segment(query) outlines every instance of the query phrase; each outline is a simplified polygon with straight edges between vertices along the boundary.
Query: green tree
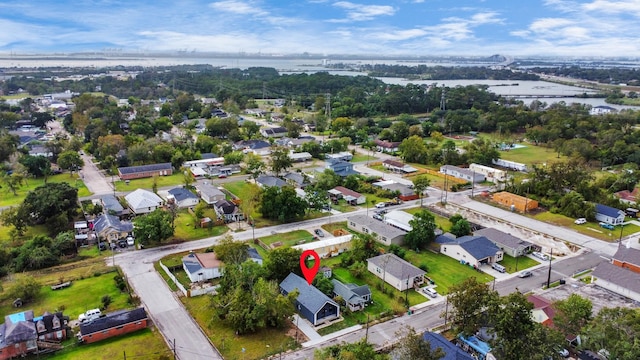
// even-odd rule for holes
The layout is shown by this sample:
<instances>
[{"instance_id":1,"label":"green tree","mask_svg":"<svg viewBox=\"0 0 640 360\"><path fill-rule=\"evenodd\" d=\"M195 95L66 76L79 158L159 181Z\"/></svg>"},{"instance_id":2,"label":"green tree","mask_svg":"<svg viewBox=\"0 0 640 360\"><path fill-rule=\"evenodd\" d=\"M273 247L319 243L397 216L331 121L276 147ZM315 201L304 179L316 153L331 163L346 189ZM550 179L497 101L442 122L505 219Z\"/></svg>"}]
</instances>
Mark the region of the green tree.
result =
<instances>
[{"instance_id":1,"label":"green tree","mask_svg":"<svg viewBox=\"0 0 640 360\"><path fill-rule=\"evenodd\" d=\"M438 360L444 357L446 354L440 347L436 347L433 349L429 341L425 340L422 335L418 333L411 327L406 327L404 333L400 332L396 334L400 339L400 341L392 352L393 359L400 360Z\"/></svg>"},{"instance_id":2,"label":"green tree","mask_svg":"<svg viewBox=\"0 0 640 360\"><path fill-rule=\"evenodd\" d=\"M293 165L292 160L289 155L288 149L282 147L278 147L272 151L271 156L271 170L279 177L280 172L289 168Z\"/></svg>"},{"instance_id":3,"label":"green tree","mask_svg":"<svg viewBox=\"0 0 640 360\"><path fill-rule=\"evenodd\" d=\"M10 134L5 130L0 130L0 163L7 161L12 154L17 150L17 146L20 144L20 140L18 136ZM0 119L2 118L2 114L6 113L0 113Z\"/></svg>"},{"instance_id":4,"label":"green tree","mask_svg":"<svg viewBox=\"0 0 640 360\"><path fill-rule=\"evenodd\" d=\"M174 235L174 229L171 224L172 220L172 214L161 209L157 209L146 215L138 217L133 220L136 237L141 244L146 245L157 243L160 243Z\"/></svg>"},{"instance_id":5,"label":"green tree","mask_svg":"<svg viewBox=\"0 0 640 360\"><path fill-rule=\"evenodd\" d=\"M10 207L0 212L0 223L5 226L9 226L11 225L15 228L17 236L23 236L27 226L27 221L28 217L21 213L20 212L21 207Z\"/></svg>"},{"instance_id":6,"label":"green tree","mask_svg":"<svg viewBox=\"0 0 640 360\"><path fill-rule=\"evenodd\" d=\"M640 359L640 312L637 308L626 308L618 307L614 308L602 308L585 329L582 335L583 344L586 348L595 349L606 349L609 353L609 359L630 360Z\"/></svg>"},{"instance_id":7,"label":"green tree","mask_svg":"<svg viewBox=\"0 0 640 360\"><path fill-rule=\"evenodd\" d=\"M28 224L31 220L38 224L41 224L56 216L63 214L70 220L75 214L78 208L78 190L66 183L51 183L36 188L28 193L21 206L20 213L26 217Z\"/></svg>"},{"instance_id":8,"label":"green tree","mask_svg":"<svg viewBox=\"0 0 640 360\"><path fill-rule=\"evenodd\" d=\"M248 256L248 252L249 246L246 242L235 241L231 235L226 235L221 239L219 240L218 244L214 246L214 251L220 260L227 264L240 264L247 260Z\"/></svg>"},{"instance_id":9,"label":"green tree","mask_svg":"<svg viewBox=\"0 0 640 360\"><path fill-rule=\"evenodd\" d=\"M571 294L568 298L556 301L554 305L556 312L553 321L556 329L557 329L566 337L573 335L581 334L584 326L585 326L592 320L593 310L592 302L588 299L584 298L577 294Z\"/></svg>"},{"instance_id":10,"label":"green tree","mask_svg":"<svg viewBox=\"0 0 640 360\"><path fill-rule=\"evenodd\" d=\"M412 136L404 139L399 146L399 151L400 149L402 159L407 162L425 163L426 159L427 149L422 138L416 135Z\"/></svg>"},{"instance_id":11,"label":"green tree","mask_svg":"<svg viewBox=\"0 0 640 360\"><path fill-rule=\"evenodd\" d=\"M244 161L246 165L246 171L250 174L254 181L264 172L266 166L262 158L258 155L250 152L245 155Z\"/></svg>"},{"instance_id":12,"label":"green tree","mask_svg":"<svg viewBox=\"0 0 640 360\"><path fill-rule=\"evenodd\" d=\"M26 303L35 300L39 297L41 288L41 284L37 280L31 276L27 275L17 275L13 282L12 286L8 289L7 294L8 298L13 300L18 298Z\"/></svg>"},{"instance_id":13,"label":"green tree","mask_svg":"<svg viewBox=\"0 0 640 360\"><path fill-rule=\"evenodd\" d=\"M0 188L4 187L8 190L15 196L17 196L17 191L23 183L23 177L18 173L13 173L9 174L6 170L0 170Z\"/></svg>"},{"instance_id":14,"label":"green tree","mask_svg":"<svg viewBox=\"0 0 640 360\"><path fill-rule=\"evenodd\" d=\"M315 287L319 290L326 295L331 298L333 297L333 292L334 286L330 279L326 277L322 274L317 274L314 278L312 284Z\"/></svg>"},{"instance_id":15,"label":"green tree","mask_svg":"<svg viewBox=\"0 0 640 360\"><path fill-rule=\"evenodd\" d=\"M474 335L484 324L485 313L498 301L498 293L490 289L488 285L483 283L479 283L475 277L469 277L461 283L453 286L449 289L448 301L451 306L445 316L446 320L450 322L454 333L461 333L466 336Z\"/></svg>"},{"instance_id":16,"label":"green tree","mask_svg":"<svg viewBox=\"0 0 640 360\"><path fill-rule=\"evenodd\" d=\"M45 235L36 235L26 242L14 252L15 257L14 262L14 267L16 271L35 270L57 265L59 262L59 255L52 250L52 239Z\"/></svg>"},{"instance_id":17,"label":"green tree","mask_svg":"<svg viewBox=\"0 0 640 360\"><path fill-rule=\"evenodd\" d=\"M378 354L375 350L372 344L367 343L364 338L358 342L354 343L346 343L339 345L333 345L323 349L316 350L314 353L314 359L319 360L384 360L388 359L388 356L384 354Z\"/></svg>"},{"instance_id":18,"label":"green tree","mask_svg":"<svg viewBox=\"0 0 640 360\"><path fill-rule=\"evenodd\" d=\"M302 273L300 267L300 256L302 255L302 251L296 249L279 247L273 250L268 253L268 256L265 262L265 267L268 279L275 281L278 283L282 282L290 273L294 273L302 277Z\"/></svg>"},{"instance_id":19,"label":"green tree","mask_svg":"<svg viewBox=\"0 0 640 360\"><path fill-rule=\"evenodd\" d=\"M310 209L319 210L323 209L329 205L330 201L327 194L325 190L318 189L314 186L310 186L304 189L306 194L305 199L308 204Z\"/></svg>"},{"instance_id":20,"label":"green tree","mask_svg":"<svg viewBox=\"0 0 640 360\"><path fill-rule=\"evenodd\" d=\"M371 234L360 234L355 235L352 239L351 259L355 262L365 262L366 260L379 254L379 248L375 239Z\"/></svg>"},{"instance_id":21,"label":"green tree","mask_svg":"<svg viewBox=\"0 0 640 360\"><path fill-rule=\"evenodd\" d=\"M84 164L84 162L78 153L72 150L68 150L61 153L58 157L58 166L62 169L67 170L71 170L71 171L80 169Z\"/></svg>"},{"instance_id":22,"label":"green tree","mask_svg":"<svg viewBox=\"0 0 640 360\"><path fill-rule=\"evenodd\" d=\"M331 169L326 169L321 173L316 176L316 182L315 186L317 190L327 191L341 184L342 178L338 175Z\"/></svg>"},{"instance_id":23,"label":"green tree","mask_svg":"<svg viewBox=\"0 0 640 360\"><path fill-rule=\"evenodd\" d=\"M450 233L451 233L457 237L468 235L471 233L471 226L468 220L464 219L461 219L451 226Z\"/></svg>"},{"instance_id":24,"label":"green tree","mask_svg":"<svg viewBox=\"0 0 640 360\"><path fill-rule=\"evenodd\" d=\"M240 151L233 151L235 152L231 152L224 155L224 163L225 165L238 164L244 159L245 155Z\"/></svg>"},{"instance_id":25,"label":"green tree","mask_svg":"<svg viewBox=\"0 0 640 360\"><path fill-rule=\"evenodd\" d=\"M420 205L422 208L423 204L423 197L426 191L431 184L431 182L429 178L425 175L418 175L413 181L414 189L415 191L418 195L420 199Z\"/></svg>"},{"instance_id":26,"label":"green tree","mask_svg":"<svg viewBox=\"0 0 640 360\"><path fill-rule=\"evenodd\" d=\"M262 194L262 201L260 207L260 211L265 218L275 220L282 222L290 222L304 216L308 208L307 202L303 199L297 196L294 188L290 186L285 186L281 188L273 186L275 187L267 187Z\"/></svg>"},{"instance_id":27,"label":"green tree","mask_svg":"<svg viewBox=\"0 0 640 360\"><path fill-rule=\"evenodd\" d=\"M38 178L43 177L46 173L50 171L51 167L51 163L46 157L42 156L36 156L26 155L21 157L19 161L22 165L26 167L28 173Z\"/></svg>"},{"instance_id":28,"label":"green tree","mask_svg":"<svg viewBox=\"0 0 640 360\"><path fill-rule=\"evenodd\" d=\"M426 210L422 210L421 212L415 214L413 218L409 223L413 229L407 233L404 241L405 245L411 249L425 249L435 238L435 231L437 227L433 214Z\"/></svg>"}]
</instances>

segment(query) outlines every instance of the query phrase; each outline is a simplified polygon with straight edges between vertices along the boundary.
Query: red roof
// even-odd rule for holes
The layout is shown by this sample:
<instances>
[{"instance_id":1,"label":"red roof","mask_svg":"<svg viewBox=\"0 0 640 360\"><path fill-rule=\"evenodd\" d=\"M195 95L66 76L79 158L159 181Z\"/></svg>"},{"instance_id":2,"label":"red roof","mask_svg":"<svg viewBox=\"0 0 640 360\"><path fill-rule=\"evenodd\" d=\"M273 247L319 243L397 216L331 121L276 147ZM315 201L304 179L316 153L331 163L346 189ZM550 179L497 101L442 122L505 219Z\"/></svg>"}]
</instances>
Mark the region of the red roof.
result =
<instances>
[{"instance_id":1,"label":"red roof","mask_svg":"<svg viewBox=\"0 0 640 360\"><path fill-rule=\"evenodd\" d=\"M363 196L363 195L359 193L341 186L338 186L334 188L334 189L340 192L345 196L352 196L356 198Z\"/></svg>"},{"instance_id":2,"label":"red roof","mask_svg":"<svg viewBox=\"0 0 640 360\"><path fill-rule=\"evenodd\" d=\"M384 140L375 139L374 142L375 145L381 147L391 149L396 148L402 143L398 142L391 142Z\"/></svg>"},{"instance_id":3,"label":"red roof","mask_svg":"<svg viewBox=\"0 0 640 360\"><path fill-rule=\"evenodd\" d=\"M399 168L403 168L405 165L401 162L389 159L387 159L382 162L385 164Z\"/></svg>"},{"instance_id":4,"label":"red roof","mask_svg":"<svg viewBox=\"0 0 640 360\"><path fill-rule=\"evenodd\" d=\"M639 188L634 188L633 191L623 190L615 193L615 197L616 196L621 199L624 200L632 202L636 202L639 190Z\"/></svg>"}]
</instances>

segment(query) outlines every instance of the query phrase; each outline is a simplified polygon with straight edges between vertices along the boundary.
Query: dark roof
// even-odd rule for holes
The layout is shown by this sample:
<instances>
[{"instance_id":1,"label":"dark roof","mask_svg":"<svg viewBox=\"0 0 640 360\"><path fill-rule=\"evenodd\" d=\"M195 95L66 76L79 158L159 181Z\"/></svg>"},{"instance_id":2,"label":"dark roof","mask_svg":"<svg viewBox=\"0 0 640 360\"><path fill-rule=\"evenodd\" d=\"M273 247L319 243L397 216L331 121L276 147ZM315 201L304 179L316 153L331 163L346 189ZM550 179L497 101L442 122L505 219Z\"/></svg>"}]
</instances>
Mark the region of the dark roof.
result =
<instances>
[{"instance_id":1,"label":"dark roof","mask_svg":"<svg viewBox=\"0 0 640 360\"><path fill-rule=\"evenodd\" d=\"M456 236L450 233L446 233L436 236L434 241L439 244L445 244L456 243Z\"/></svg>"},{"instance_id":2,"label":"dark roof","mask_svg":"<svg viewBox=\"0 0 640 360\"><path fill-rule=\"evenodd\" d=\"M110 195L105 195L101 197L101 200L103 204L105 209L113 211L117 213L121 212L125 209L123 207L118 200L114 195L108 194Z\"/></svg>"},{"instance_id":3,"label":"dark roof","mask_svg":"<svg viewBox=\"0 0 640 360\"><path fill-rule=\"evenodd\" d=\"M157 171L166 170L172 170L172 166L171 163L161 163L155 164L136 166L126 167L121 167L117 170L122 174L133 174L141 172Z\"/></svg>"},{"instance_id":4,"label":"dark roof","mask_svg":"<svg viewBox=\"0 0 640 360\"><path fill-rule=\"evenodd\" d=\"M178 187L172 189L167 192L174 197L176 201L182 201L188 199L198 199L197 195L196 195L190 191L182 187Z\"/></svg>"},{"instance_id":5,"label":"dark roof","mask_svg":"<svg viewBox=\"0 0 640 360\"><path fill-rule=\"evenodd\" d=\"M640 274L634 272L626 268L619 267L608 262L605 262L598 265L592 273L593 277L609 282L623 288L634 292L640 294ZM596 283L597 286L597 279Z\"/></svg>"},{"instance_id":6,"label":"dark roof","mask_svg":"<svg viewBox=\"0 0 640 360\"><path fill-rule=\"evenodd\" d=\"M183 265L187 268L188 273L193 274L197 273L199 271L203 268L196 256L196 254L192 252L182 258Z\"/></svg>"},{"instance_id":7,"label":"dark roof","mask_svg":"<svg viewBox=\"0 0 640 360\"><path fill-rule=\"evenodd\" d=\"M430 332L425 332L423 335L423 340L429 342L432 351L438 348L441 348L445 354L440 360L474 360L474 357L449 341L441 335L436 333Z\"/></svg>"},{"instance_id":8,"label":"dark roof","mask_svg":"<svg viewBox=\"0 0 640 360\"><path fill-rule=\"evenodd\" d=\"M288 131L286 128L282 127L275 127L271 128L267 128L263 131L267 134L272 134L287 133Z\"/></svg>"},{"instance_id":9,"label":"dark roof","mask_svg":"<svg viewBox=\"0 0 640 360\"><path fill-rule=\"evenodd\" d=\"M343 194L345 196L351 196L355 198L359 198L363 196L363 195L355 191L342 186L337 186L333 188Z\"/></svg>"},{"instance_id":10,"label":"dark roof","mask_svg":"<svg viewBox=\"0 0 640 360\"><path fill-rule=\"evenodd\" d=\"M410 263L400 258L394 254L384 254L366 260L381 268L385 268L385 272L391 275L397 279L405 279L414 277L426 274L426 272L416 267Z\"/></svg>"},{"instance_id":11,"label":"dark roof","mask_svg":"<svg viewBox=\"0 0 640 360\"><path fill-rule=\"evenodd\" d=\"M0 334L0 340L2 335L5 341L1 344L15 344L31 340L35 340L37 337L37 333L35 323L32 322L33 316L33 310L29 310L24 312L12 314L5 316L5 322L2 326L2 334Z\"/></svg>"},{"instance_id":12,"label":"dark roof","mask_svg":"<svg viewBox=\"0 0 640 360\"><path fill-rule=\"evenodd\" d=\"M271 146L272 145L268 142L263 140L242 140L235 143L234 142L234 147L238 149L244 148L255 149L267 148Z\"/></svg>"},{"instance_id":13,"label":"dark roof","mask_svg":"<svg viewBox=\"0 0 640 360\"><path fill-rule=\"evenodd\" d=\"M613 218L617 218L622 215L623 216L625 215L623 211L615 208L600 204L596 204L595 207L596 213L602 214Z\"/></svg>"},{"instance_id":14,"label":"dark roof","mask_svg":"<svg viewBox=\"0 0 640 360\"><path fill-rule=\"evenodd\" d=\"M49 333L57 329L64 328L64 322L69 320L69 316L64 316L62 312L57 312L53 314L46 313L38 318L34 318L33 321L37 324L41 320L44 325L46 330L42 333ZM60 321L60 328L54 329L53 324L53 320L56 316Z\"/></svg>"},{"instance_id":15,"label":"dark roof","mask_svg":"<svg viewBox=\"0 0 640 360\"><path fill-rule=\"evenodd\" d=\"M247 251L249 258L252 259L262 260L263 259L262 257L255 248L249 247Z\"/></svg>"},{"instance_id":16,"label":"dark roof","mask_svg":"<svg viewBox=\"0 0 640 360\"><path fill-rule=\"evenodd\" d=\"M219 157L216 155L218 154L211 153L201 153L201 159L211 159Z\"/></svg>"},{"instance_id":17,"label":"dark roof","mask_svg":"<svg viewBox=\"0 0 640 360\"><path fill-rule=\"evenodd\" d=\"M326 161L326 168L331 169L335 173L341 177L345 177L349 175L356 175L360 173L353 169L353 164L345 161L334 159L330 159Z\"/></svg>"},{"instance_id":18,"label":"dark roof","mask_svg":"<svg viewBox=\"0 0 640 360\"><path fill-rule=\"evenodd\" d=\"M640 266L640 250L632 248L628 248L623 246L619 248L615 254L614 253L613 259L623 262Z\"/></svg>"},{"instance_id":19,"label":"dark roof","mask_svg":"<svg viewBox=\"0 0 640 360\"><path fill-rule=\"evenodd\" d=\"M276 177L267 175L261 175L255 180L259 183L265 186L272 187L274 186L278 187L282 187L286 185L286 181Z\"/></svg>"},{"instance_id":20,"label":"dark roof","mask_svg":"<svg viewBox=\"0 0 640 360\"><path fill-rule=\"evenodd\" d=\"M141 307L129 311L125 311L108 314L108 315L89 322L80 324L80 331L83 336L86 335L91 334L123 325L147 319L147 315L145 309Z\"/></svg>"},{"instance_id":21,"label":"dark roof","mask_svg":"<svg viewBox=\"0 0 640 360\"><path fill-rule=\"evenodd\" d=\"M341 297L348 303L354 304L367 302L361 295L360 295L353 291L350 287L335 279L330 280L332 281L334 287L333 292L337 295Z\"/></svg>"},{"instance_id":22,"label":"dark roof","mask_svg":"<svg viewBox=\"0 0 640 360\"><path fill-rule=\"evenodd\" d=\"M309 184L305 177L301 173L293 172L287 174L283 176L285 179L294 181L294 182L300 186L305 184Z\"/></svg>"},{"instance_id":23,"label":"dark roof","mask_svg":"<svg viewBox=\"0 0 640 360\"><path fill-rule=\"evenodd\" d=\"M506 233L494 228L484 228L474 232L474 235L479 236L483 236L494 242L500 243L512 249L516 249L524 247L531 246L531 243L523 240L510 234Z\"/></svg>"},{"instance_id":24,"label":"dark roof","mask_svg":"<svg viewBox=\"0 0 640 360\"><path fill-rule=\"evenodd\" d=\"M299 294L297 301L304 307L315 314L328 302L338 307L336 303L319 290L313 286L308 284L307 281L295 274L291 273L279 284L281 289L288 294L298 288Z\"/></svg>"},{"instance_id":25,"label":"dark roof","mask_svg":"<svg viewBox=\"0 0 640 360\"><path fill-rule=\"evenodd\" d=\"M392 142L384 140L376 139L375 138L374 143L375 145L380 147L389 148L396 148L402 143L400 142Z\"/></svg>"},{"instance_id":26,"label":"dark roof","mask_svg":"<svg viewBox=\"0 0 640 360\"><path fill-rule=\"evenodd\" d=\"M213 206L221 210L225 214L233 214L235 211L237 207L235 204L225 199L221 200L216 201Z\"/></svg>"},{"instance_id":27,"label":"dark roof","mask_svg":"<svg viewBox=\"0 0 640 360\"><path fill-rule=\"evenodd\" d=\"M462 236L464 237L457 238L456 241L461 247L472 255L475 259L481 260L494 255L502 250L484 236Z\"/></svg>"},{"instance_id":28,"label":"dark roof","mask_svg":"<svg viewBox=\"0 0 640 360\"><path fill-rule=\"evenodd\" d=\"M399 168L403 168L404 166L405 165L401 162L389 159L387 159L383 161L383 164L386 164L395 167Z\"/></svg>"},{"instance_id":29,"label":"dark roof","mask_svg":"<svg viewBox=\"0 0 640 360\"><path fill-rule=\"evenodd\" d=\"M105 214L99 216L94 223L94 230L99 233L108 228L112 228L119 232L131 232L133 229L133 224L128 221L122 221L117 217L113 215Z\"/></svg>"},{"instance_id":30,"label":"dark roof","mask_svg":"<svg viewBox=\"0 0 640 360\"><path fill-rule=\"evenodd\" d=\"M358 226L363 226L369 229L372 233L374 232L379 235L387 238L392 239L397 237L406 235L406 232L388 224L382 222L366 215L355 215L347 218L347 220L354 222Z\"/></svg>"}]
</instances>

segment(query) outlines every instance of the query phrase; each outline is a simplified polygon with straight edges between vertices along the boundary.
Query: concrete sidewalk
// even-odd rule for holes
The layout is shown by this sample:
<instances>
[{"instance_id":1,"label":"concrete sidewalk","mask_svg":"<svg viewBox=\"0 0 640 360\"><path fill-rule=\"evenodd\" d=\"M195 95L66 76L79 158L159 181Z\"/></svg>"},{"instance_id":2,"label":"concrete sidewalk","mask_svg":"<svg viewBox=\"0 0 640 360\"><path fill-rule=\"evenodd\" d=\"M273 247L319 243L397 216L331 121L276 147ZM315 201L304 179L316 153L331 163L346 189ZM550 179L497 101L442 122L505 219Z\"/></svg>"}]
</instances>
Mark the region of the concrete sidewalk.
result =
<instances>
[{"instance_id":1,"label":"concrete sidewalk","mask_svg":"<svg viewBox=\"0 0 640 360\"><path fill-rule=\"evenodd\" d=\"M319 336L316 331L318 338L312 340L310 337L310 340L304 343L302 343L302 347L313 347L318 344L334 339L338 338L346 334L348 334L363 328L362 325L356 325L351 327L340 330L325 336Z\"/></svg>"},{"instance_id":2,"label":"concrete sidewalk","mask_svg":"<svg viewBox=\"0 0 640 360\"><path fill-rule=\"evenodd\" d=\"M322 339L322 338L317 332L313 326L306 320L302 318L300 318L298 314L294 314L293 319L294 317L294 322L297 326L299 330L303 332L309 339L309 341L316 341Z\"/></svg>"}]
</instances>

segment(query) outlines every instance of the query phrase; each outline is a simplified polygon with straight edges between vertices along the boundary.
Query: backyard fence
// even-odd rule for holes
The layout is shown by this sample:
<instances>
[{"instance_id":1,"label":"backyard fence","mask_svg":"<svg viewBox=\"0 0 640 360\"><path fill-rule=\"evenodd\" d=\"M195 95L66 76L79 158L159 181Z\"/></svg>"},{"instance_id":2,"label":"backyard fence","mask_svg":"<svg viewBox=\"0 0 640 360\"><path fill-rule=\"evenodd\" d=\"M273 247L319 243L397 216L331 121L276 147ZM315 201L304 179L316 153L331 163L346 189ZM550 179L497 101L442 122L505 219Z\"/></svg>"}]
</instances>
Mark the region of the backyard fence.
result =
<instances>
[{"instance_id":1,"label":"backyard fence","mask_svg":"<svg viewBox=\"0 0 640 360\"><path fill-rule=\"evenodd\" d=\"M160 261L159 262L160 266L174 283L182 292L185 296L189 297L189 293L168 268Z\"/></svg>"}]
</instances>

